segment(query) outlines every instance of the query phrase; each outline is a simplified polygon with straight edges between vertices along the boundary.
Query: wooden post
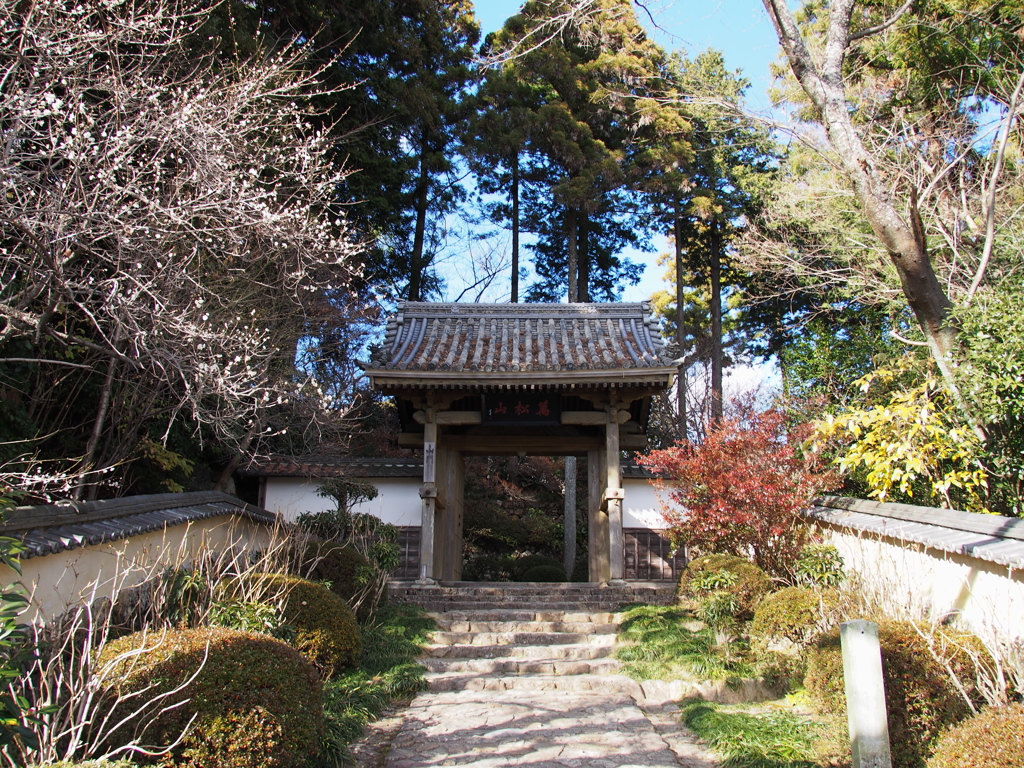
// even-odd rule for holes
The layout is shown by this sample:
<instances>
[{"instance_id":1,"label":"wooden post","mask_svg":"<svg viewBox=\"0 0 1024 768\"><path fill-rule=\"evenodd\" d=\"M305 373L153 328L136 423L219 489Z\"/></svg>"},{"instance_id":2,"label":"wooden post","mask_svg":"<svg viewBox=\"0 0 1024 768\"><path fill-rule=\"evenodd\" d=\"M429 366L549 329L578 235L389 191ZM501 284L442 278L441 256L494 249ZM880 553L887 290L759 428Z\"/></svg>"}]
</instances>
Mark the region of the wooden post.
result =
<instances>
[{"instance_id":1,"label":"wooden post","mask_svg":"<svg viewBox=\"0 0 1024 768\"><path fill-rule=\"evenodd\" d=\"M611 405L608 411L609 416L606 428L606 447L605 451L606 477L604 496L608 519L609 540L610 582L624 582L622 501L624 497L621 485L621 474L619 440L618 409Z\"/></svg>"},{"instance_id":2,"label":"wooden post","mask_svg":"<svg viewBox=\"0 0 1024 768\"><path fill-rule=\"evenodd\" d=\"M457 451L443 448L439 453L442 459L438 469L443 471L443 508L439 513L438 536L439 564L437 572L440 579L446 581L458 581L461 574L462 548L462 528L464 485L463 462L461 454Z\"/></svg>"},{"instance_id":3,"label":"wooden post","mask_svg":"<svg viewBox=\"0 0 1024 768\"><path fill-rule=\"evenodd\" d=\"M436 452L436 478L437 498L435 504L434 531L433 576L438 581L450 580L452 576L448 569L451 545L451 478L449 470L449 450L441 446L439 440Z\"/></svg>"},{"instance_id":4,"label":"wooden post","mask_svg":"<svg viewBox=\"0 0 1024 768\"><path fill-rule=\"evenodd\" d=\"M435 522L437 491L435 471L436 469L437 427L434 408L428 408L425 413L424 434L424 459L423 482L420 491L422 501L421 516L420 578L417 583L426 584L435 584L434 558L435 554Z\"/></svg>"},{"instance_id":5,"label":"wooden post","mask_svg":"<svg viewBox=\"0 0 1024 768\"><path fill-rule=\"evenodd\" d=\"M605 472L604 450L588 451L588 548L589 580L593 583L606 583L610 578L608 519L607 514L602 507L603 481Z\"/></svg>"},{"instance_id":6,"label":"wooden post","mask_svg":"<svg viewBox=\"0 0 1024 768\"><path fill-rule=\"evenodd\" d=\"M577 489L576 485L577 461L575 456L566 456L564 460L564 492L563 508L564 530L564 564L567 580L571 582L576 558L576 521Z\"/></svg>"},{"instance_id":7,"label":"wooden post","mask_svg":"<svg viewBox=\"0 0 1024 768\"><path fill-rule=\"evenodd\" d=\"M841 642L853 768L891 768L891 760L881 656L877 625L869 621L857 620L841 623Z\"/></svg>"}]
</instances>

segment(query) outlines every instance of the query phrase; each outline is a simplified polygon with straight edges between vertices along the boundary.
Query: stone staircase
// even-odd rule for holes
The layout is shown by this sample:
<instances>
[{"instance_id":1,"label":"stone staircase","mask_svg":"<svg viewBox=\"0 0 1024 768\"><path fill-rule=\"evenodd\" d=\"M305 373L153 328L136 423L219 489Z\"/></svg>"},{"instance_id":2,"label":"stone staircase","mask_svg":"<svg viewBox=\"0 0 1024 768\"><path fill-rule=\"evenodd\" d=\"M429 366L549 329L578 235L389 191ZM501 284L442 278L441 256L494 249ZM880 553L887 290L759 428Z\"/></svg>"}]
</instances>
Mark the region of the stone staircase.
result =
<instances>
[{"instance_id":1,"label":"stone staircase","mask_svg":"<svg viewBox=\"0 0 1024 768\"><path fill-rule=\"evenodd\" d=\"M439 626L422 662L428 671L427 677L431 691L488 690L604 690L636 695L637 683L617 673L620 663L612 659L621 606L628 603L666 604L675 600L674 584L634 583L603 587L587 584L457 583L423 587L407 583L393 583L389 591L391 599L418 604L433 615Z\"/></svg>"}]
</instances>

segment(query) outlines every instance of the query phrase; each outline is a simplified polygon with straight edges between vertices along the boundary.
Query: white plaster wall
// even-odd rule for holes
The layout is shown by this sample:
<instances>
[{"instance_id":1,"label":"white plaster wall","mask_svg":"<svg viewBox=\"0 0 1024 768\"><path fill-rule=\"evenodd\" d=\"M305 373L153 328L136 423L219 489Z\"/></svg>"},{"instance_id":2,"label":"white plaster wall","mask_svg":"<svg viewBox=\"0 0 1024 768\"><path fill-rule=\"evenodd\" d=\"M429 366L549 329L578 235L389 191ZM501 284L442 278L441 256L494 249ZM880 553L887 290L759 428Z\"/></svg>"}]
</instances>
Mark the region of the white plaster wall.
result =
<instances>
[{"instance_id":1,"label":"white plaster wall","mask_svg":"<svg viewBox=\"0 0 1024 768\"><path fill-rule=\"evenodd\" d=\"M233 550L240 551L266 547L274 534L272 526L233 515L223 515L180 525L101 545L92 545L44 556L21 560L22 572L20 577L6 565L0 565L0 583L7 585L20 581L30 593L32 606L23 616L24 621L48 620L60 615L73 605L88 604L97 599L112 597L120 591L137 585L164 572L168 568L179 566L194 560L199 553L210 551L223 552Z\"/></svg>"},{"instance_id":2,"label":"white plaster wall","mask_svg":"<svg viewBox=\"0 0 1024 768\"><path fill-rule=\"evenodd\" d=\"M666 526L661 509L661 501L653 486L648 480L641 478L623 478L622 483L625 495L623 507L623 528L642 528L658 530L664 530Z\"/></svg>"},{"instance_id":3,"label":"white plaster wall","mask_svg":"<svg viewBox=\"0 0 1024 768\"><path fill-rule=\"evenodd\" d=\"M420 479L412 477L399 478L365 478L377 488L379 493L375 499L358 504L353 511L373 514L384 522L400 526L417 526L421 524L421 500L419 496ZM327 511L335 508L333 500L319 496L317 490L321 481L317 479L286 477L268 477L266 481L264 507L283 516L287 521L293 521L302 513Z\"/></svg>"},{"instance_id":4,"label":"white plaster wall","mask_svg":"<svg viewBox=\"0 0 1024 768\"><path fill-rule=\"evenodd\" d=\"M912 618L922 616L938 621L954 613L959 614L959 622L983 638L990 639L997 637L1012 639L1024 637L1024 573L986 561L930 548L923 545L874 536L830 526L824 530L826 537L842 554L848 573L855 574L866 593L894 613Z\"/></svg>"}]
</instances>

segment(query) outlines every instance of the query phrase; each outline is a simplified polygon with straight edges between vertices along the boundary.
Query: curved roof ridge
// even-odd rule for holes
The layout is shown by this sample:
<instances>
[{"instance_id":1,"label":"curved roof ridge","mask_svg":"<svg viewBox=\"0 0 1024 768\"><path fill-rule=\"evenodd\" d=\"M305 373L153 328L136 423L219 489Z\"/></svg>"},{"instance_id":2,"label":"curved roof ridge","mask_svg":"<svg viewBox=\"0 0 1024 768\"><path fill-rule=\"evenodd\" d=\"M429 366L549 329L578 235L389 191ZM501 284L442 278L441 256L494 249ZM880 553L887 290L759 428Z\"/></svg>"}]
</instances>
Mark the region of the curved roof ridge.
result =
<instances>
[{"instance_id":1,"label":"curved roof ridge","mask_svg":"<svg viewBox=\"0 0 1024 768\"><path fill-rule=\"evenodd\" d=\"M669 371L674 365L668 358L649 301L630 303L487 303L401 302L388 322L384 343L365 366L371 376L407 372L466 374L473 372L514 373L554 373L579 371L640 373ZM557 322L559 330L553 333L552 322Z\"/></svg>"}]
</instances>

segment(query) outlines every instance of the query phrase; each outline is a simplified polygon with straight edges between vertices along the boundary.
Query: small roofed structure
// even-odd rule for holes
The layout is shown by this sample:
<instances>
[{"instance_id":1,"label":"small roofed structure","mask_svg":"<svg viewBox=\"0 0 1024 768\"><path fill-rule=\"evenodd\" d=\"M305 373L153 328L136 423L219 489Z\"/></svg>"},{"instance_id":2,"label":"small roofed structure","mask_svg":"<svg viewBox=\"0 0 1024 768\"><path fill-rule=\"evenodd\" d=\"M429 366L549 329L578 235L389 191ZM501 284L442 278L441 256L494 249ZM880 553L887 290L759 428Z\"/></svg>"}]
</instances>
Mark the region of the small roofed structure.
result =
<instances>
[{"instance_id":1,"label":"small roofed structure","mask_svg":"<svg viewBox=\"0 0 1024 768\"><path fill-rule=\"evenodd\" d=\"M670 387L677 368L667 356L648 304L465 304L405 302L389 322L384 343L364 367L374 389L395 397L402 426L401 446L423 449L421 580L458 580L461 571L463 455L573 455L587 457L589 470L590 581L602 582L623 580L622 533L622 492L620 451L645 449L651 396Z\"/></svg>"}]
</instances>

